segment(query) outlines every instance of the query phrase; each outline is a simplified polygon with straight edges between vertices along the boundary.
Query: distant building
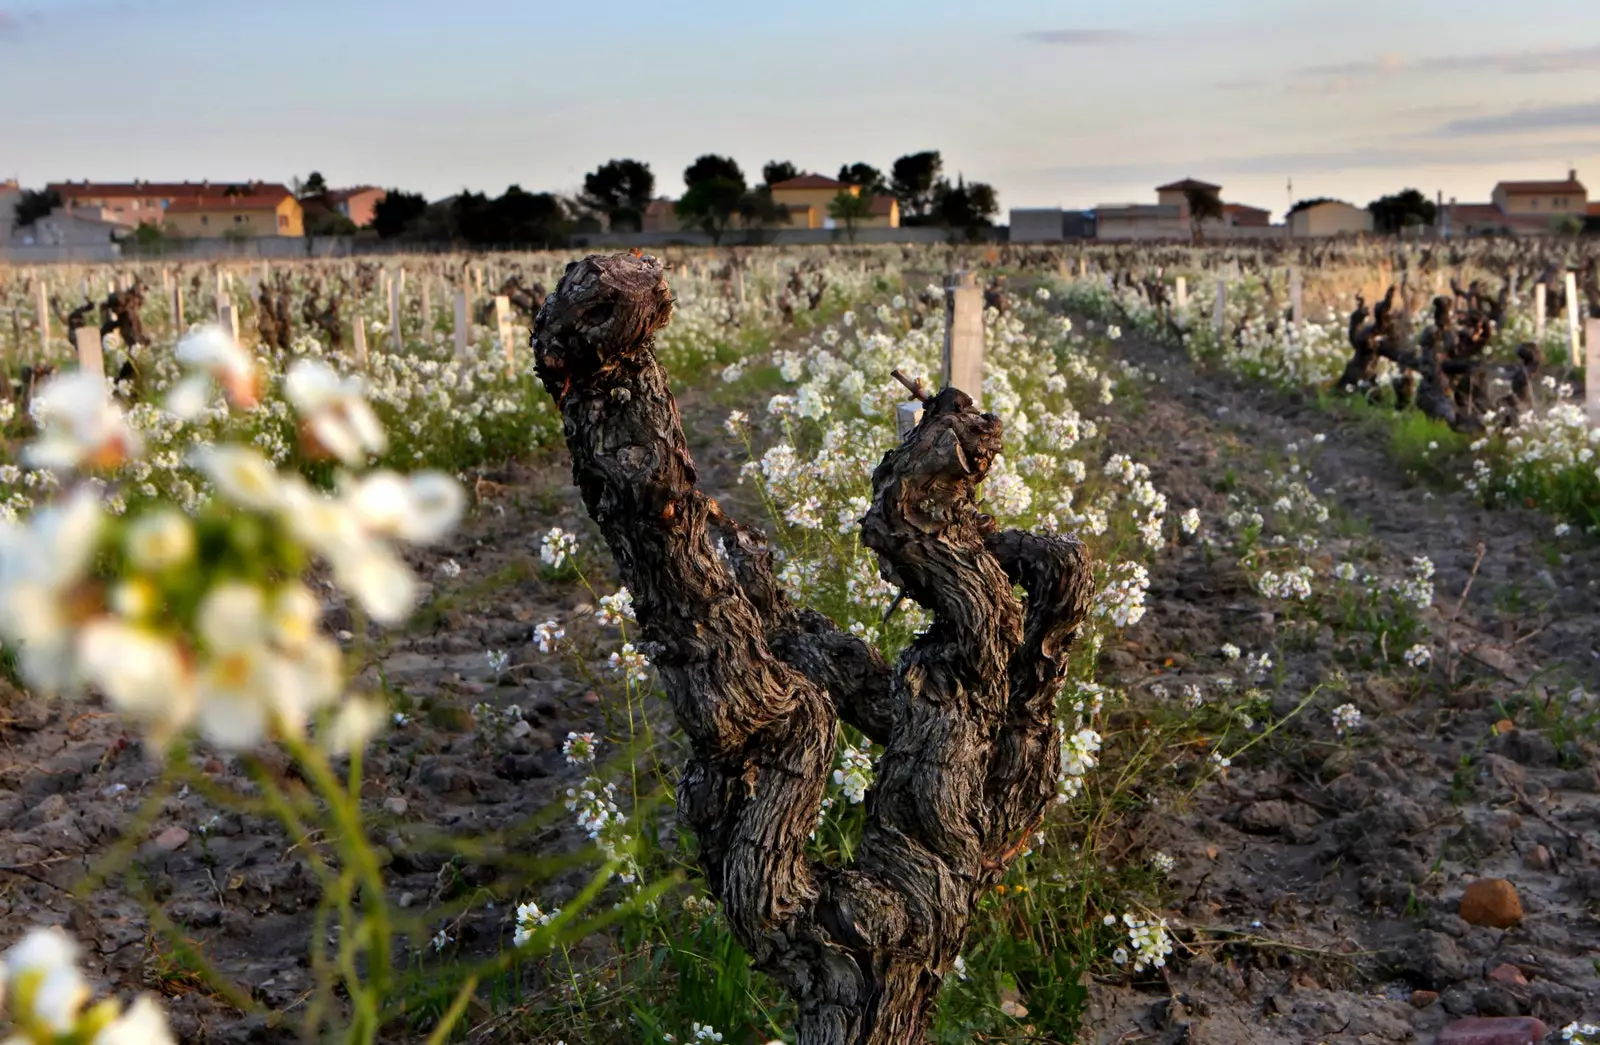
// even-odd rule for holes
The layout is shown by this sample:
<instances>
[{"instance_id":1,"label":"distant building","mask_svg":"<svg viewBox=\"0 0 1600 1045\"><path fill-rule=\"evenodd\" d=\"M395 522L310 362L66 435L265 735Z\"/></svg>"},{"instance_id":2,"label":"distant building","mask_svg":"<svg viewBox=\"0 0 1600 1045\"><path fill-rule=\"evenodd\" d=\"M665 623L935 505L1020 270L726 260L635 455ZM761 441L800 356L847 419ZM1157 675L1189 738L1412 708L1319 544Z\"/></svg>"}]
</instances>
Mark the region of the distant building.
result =
<instances>
[{"instance_id":1,"label":"distant building","mask_svg":"<svg viewBox=\"0 0 1600 1045\"><path fill-rule=\"evenodd\" d=\"M335 189L300 201L308 216L316 206L349 219L358 229L371 225L377 204L386 198L386 190L370 186L361 186L353 188Z\"/></svg>"},{"instance_id":2,"label":"distant building","mask_svg":"<svg viewBox=\"0 0 1600 1045\"><path fill-rule=\"evenodd\" d=\"M1507 215L1535 215L1548 218L1569 215L1585 216L1587 209L1587 189L1577 178L1577 170L1570 170L1565 181L1542 181L1500 182L1494 188L1491 198L1494 205Z\"/></svg>"},{"instance_id":3,"label":"distant building","mask_svg":"<svg viewBox=\"0 0 1600 1045\"><path fill-rule=\"evenodd\" d=\"M1577 218L1581 222L1590 214L1586 187L1578 180L1576 170L1569 170L1565 181L1503 181L1494 186L1490 203L1459 203L1453 198L1437 219L1440 228L1448 231L1449 235L1497 234L1548 234L1561 219Z\"/></svg>"},{"instance_id":4,"label":"distant building","mask_svg":"<svg viewBox=\"0 0 1600 1045\"><path fill-rule=\"evenodd\" d=\"M678 231L682 228L676 210L676 201L665 198L657 198L650 201L645 207L641 222L642 232L661 232Z\"/></svg>"},{"instance_id":5,"label":"distant building","mask_svg":"<svg viewBox=\"0 0 1600 1045\"><path fill-rule=\"evenodd\" d=\"M108 246L128 230L126 225L107 218L102 209L72 208L62 206L35 220L31 225L12 228L8 241L13 245L28 247L79 247Z\"/></svg>"},{"instance_id":6,"label":"distant building","mask_svg":"<svg viewBox=\"0 0 1600 1045\"><path fill-rule=\"evenodd\" d=\"M1200 191L1221 198L1222 187L1192 178L1185 178L1156 187L1157 204L1102 204L1094 209L1095 238L1105 240L1144 240L1189 239L1193 232L1188 198L1191 191ZM1203 237L1271 236L1270 211L1239 203L1224 203L1221 218L1206 219L1200 231Z\"/></svg>"},{"instance_id":7,"label":"distant building","mask_svg":"<svg viewBox=\"0 0 1600 1045\"><path fill-rule=\"evenodd\" d=\"M814 229L832 227L834 222L830 214L830 206L841 193L859 197L862 187L814 174L807 174L770 185L773 202L787 207L790 226ZM858 228L894 228L900 225L898 201L893 196L875 195L871 198L869 215L856 222Z\"/></svg>"},{"instance_id":8,"label":"distant building","mask_svg":"<svg viewBox=\"0 0 1600 1045\"><path fill-rule=\"evenodd\" d=\"M1094 214L1086 211L1068 211L1056 208L1013 208L1009 213L1009 241L1015 243L1061 242L1067 240L1093 239L1095 235Z\"/></svg>"},{"instance_id":9,"label":"distant building","mask_svg":"<svg viewBox=\"0 0 1600 1045\"><path fill-rule=\"evenodd\" d=\"M303 228L302 212L289 190L280 184L255 181L239 183L185 182L149 182L137 180L129 183L67 182L47 185L60 196L66 209L118 224L129 231L144 223L182 235L199 237L221 236L231 227L238 234L257 236L302 236Z\"/></svg>"},{"instance_id":10,"label":"distant building","mask_svg":"<svg viewBox=\"0 0 1600 1045\"><path fill-rule=\"evenodd\" d=\"M14 225L15 209L22 196L22 190L15 179L0 180L0 243L8 242Z\"/></svg>"},{"instance_id":11,"label":"distant building","mask_svg":"<svg viewBox=\"0 0 1600 1045\"><path fill-rule=\"evenodd\" d=\"M285 186L258 186L255 191L233 195L197 197L172 200L166 209L165 229L173 235L189 238L229 237L268 238L272 237L299 238L304 236L303 208Z\"/></svg>"},{"instance_id":12,"label":"distant building","mask_svg":"<svg viewBox=\"0 0 1600 1045\"><path fill-rule=\"evenodd\" d=\"M1373 215L1367 210L1338 200L1320 200L1290 211L1289 218L1291 235L1296 238L1316 238L1337 236L1370 234L1374 227Z\"/></svg>"}]
</instances>

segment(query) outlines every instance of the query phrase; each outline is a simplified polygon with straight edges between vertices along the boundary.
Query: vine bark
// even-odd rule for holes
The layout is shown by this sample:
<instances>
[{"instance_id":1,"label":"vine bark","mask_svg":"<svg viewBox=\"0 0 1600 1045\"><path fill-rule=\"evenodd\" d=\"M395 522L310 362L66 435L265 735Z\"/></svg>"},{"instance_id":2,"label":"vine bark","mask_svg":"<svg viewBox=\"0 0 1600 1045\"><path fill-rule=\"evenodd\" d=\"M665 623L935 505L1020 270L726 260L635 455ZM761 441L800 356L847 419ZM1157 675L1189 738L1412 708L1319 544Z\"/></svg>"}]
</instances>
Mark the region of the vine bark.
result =
<instances>
[{"instance_id":1,"label":"vine bark","mask_svg":"<svg viewBox=\"0 0 1600 1045\"><path fill-rule=\"evenodd\" d=\"M977 489L1002 445L1002 422L953 388L929 399L919 426L877 466L861 535L885 577L931 613L932 622L891 667L871 648L820 614L794 606L774 577L771 552L762 533L738 523L701 490L666 375L653 354L654 335L670 321L673 301L659 260L623 254L574 261L536 317L532 338L538 375L562 413L576 483L631 592L648 653L692 749L678 792L679 813L696 834L707 883L755 965L780 981L798 1002L801 1045L883 1045L923 1041L940 983L961 951L975 905L1027 843L1055 792L1061 753L1054 705L1071 644L1093 595L1090 559L1076 539L999 529L977 506ZM832 767L840 719L882 745L857 859L849 866L825 866L805 854Z\"/></svg>"}]
</instances>

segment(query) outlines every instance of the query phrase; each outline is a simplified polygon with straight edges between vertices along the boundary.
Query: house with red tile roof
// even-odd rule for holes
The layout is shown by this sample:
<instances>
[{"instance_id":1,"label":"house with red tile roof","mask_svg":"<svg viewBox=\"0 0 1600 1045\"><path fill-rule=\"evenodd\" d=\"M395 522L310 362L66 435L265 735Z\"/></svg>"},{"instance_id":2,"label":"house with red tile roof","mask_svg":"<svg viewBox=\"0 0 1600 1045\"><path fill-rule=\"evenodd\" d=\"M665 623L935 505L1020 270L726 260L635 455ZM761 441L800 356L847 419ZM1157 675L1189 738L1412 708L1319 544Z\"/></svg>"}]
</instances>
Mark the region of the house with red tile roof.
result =
<instances>
[{"instance_id":1,"label":"house with red tile roof","mask_svg":"<svg viewBox=\"0 0 1600 1045\"><path fill-rule=\"evenodd\" d=\"M1440 218L1441 225L1454 235L1497 233L1546 234L1573 217L1581 221L1591 213L1586 187L1578 179L1576 170L1569 170L1566 179L1542 181L1502 181L1495 186L1489 203L1459 203L1452 200Z\"/></svg>"}]
</instances>

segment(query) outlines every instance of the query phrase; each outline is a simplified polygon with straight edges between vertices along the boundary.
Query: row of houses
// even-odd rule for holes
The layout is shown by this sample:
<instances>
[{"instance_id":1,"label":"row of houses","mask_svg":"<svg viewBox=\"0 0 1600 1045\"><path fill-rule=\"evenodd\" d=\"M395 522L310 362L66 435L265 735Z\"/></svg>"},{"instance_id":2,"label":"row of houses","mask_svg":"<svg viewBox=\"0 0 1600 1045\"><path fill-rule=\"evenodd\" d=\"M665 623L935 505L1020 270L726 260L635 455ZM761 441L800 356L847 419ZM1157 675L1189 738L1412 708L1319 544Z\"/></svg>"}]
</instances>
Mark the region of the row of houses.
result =
<instances>
[{"instance_id":1,"label":"row of houses","mask_svg":"<svg viewBox=\"0 0 1600 1045\"><path fill-rule=\"evenodd\" d=\"M1088 238L1113 241L1190 239L1196 230L1189 204L1192 193L1208 194L1221 201L1222 186L1188 178L1156 187L1156 204L1104 204L1089 211L1069 211L1058 208L1027 208L1010 210L1010 239L1014 242L1051 242ZM1600 202L1591 203L1575 169L1569 170L1566 179L1546 181L1502 181L1495 186L1489 203L1438 202L1434 231L1439 236L1498 234L1546 234L1571 225L1570 218L1600 220ZM1370 234L1375 228L1371 211L1340 200L1311 201L1290 211L1284 223L1272 224L1269 211L1244 204L1223 202L1220 215L1197 223L1202 239L1277 238L1324 238Z\"/></svg>"},{"instance_id":2,"label":"row of houses","mask_svg":"<svg viewBox=\"0 0 1600 1045\"><path fill-rule=\"evenodd\" d=\"M300 199L285 185L255 181L239 183L134 181L124 183L60 182L47 185L61 204L26 226L14 226L14 210L22 191L13 180L0 184L0 242L21 246L83 247L109 244L147 226L178 238L303 238L308 217L321 213L343 215L358 227L369 224L386 191L370 186L333 190Z\"/></svg>"},{"instance_id":3,"label":"row of houses","mask_svg":"<svg viewBox=\"0 0 1600 1045\"><path fill-rule=\"evenodd\" d=\"M772 202L786 210L788 226L796 228L815 229L832 228L842 223L830 215L835 201L841 194L860 198L862 187L815 174L804 174L769 186ZM870 194L866 214L852 222L856 228L897 228L900 224L899 203L893 195ZM643 232L675 232L681 229L676 200L658 198L648 203L642 218Z\"/></svg>"}]
</instances>

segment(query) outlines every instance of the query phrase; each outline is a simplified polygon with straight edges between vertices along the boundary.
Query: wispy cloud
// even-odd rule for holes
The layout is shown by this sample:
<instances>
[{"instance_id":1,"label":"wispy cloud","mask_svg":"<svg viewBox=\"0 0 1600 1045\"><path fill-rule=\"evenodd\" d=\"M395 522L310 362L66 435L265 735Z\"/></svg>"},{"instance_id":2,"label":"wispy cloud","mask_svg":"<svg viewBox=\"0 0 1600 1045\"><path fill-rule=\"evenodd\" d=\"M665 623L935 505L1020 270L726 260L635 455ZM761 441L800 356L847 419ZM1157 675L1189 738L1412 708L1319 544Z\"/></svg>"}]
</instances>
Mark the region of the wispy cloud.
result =
<instances>
[{"instance_id":1,"label":"wispy cloud","mask_svg":"<svg viewBox=\"0 0 1600 1045\"><path fill-rule=\"evenodd\" d=\"M1033 42L1069 46L1093 46L1126 42L1132 39L1133 34L1125 30L1117 29L1102 29L1076 28L1071 29L1036 30L1023 33L1022 37Z\"/></svg>"},{"instance_id":2,"label":"wispy cloud","mask_svg":"<svg viewBox=\"0 0 1600 1045\"><path fill-rule=\"evenodd\" d=\"M1433 137L1448 138L1477 137L1532 133L1549 130L1574 129L1600 129L1600 100L1596 102L1526 107L1503 113L1457 119L1441 125L1432 132Z\"/></svg>"},{"instance_id":3,"label":"wispy cloud","mask_svg":"<svg viewBox=\"0 0 1600 1045\"><path fill-rule=\"evenodd\" d=\"M1499 51L1452 55L1440 55L1411 59L1396 53L1385 53L1371 59L1312 66L1299 70L1298 75L1305 77L1366 77L1407 73L1423 74L1465 72L1496 72L1513 75L1547 74L1577 71L1600 71L1600 44L1581 47L1532 48L1514 51Z\"/></svg>"}]
</instances>

